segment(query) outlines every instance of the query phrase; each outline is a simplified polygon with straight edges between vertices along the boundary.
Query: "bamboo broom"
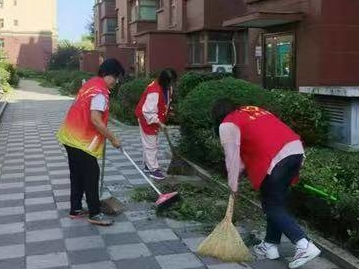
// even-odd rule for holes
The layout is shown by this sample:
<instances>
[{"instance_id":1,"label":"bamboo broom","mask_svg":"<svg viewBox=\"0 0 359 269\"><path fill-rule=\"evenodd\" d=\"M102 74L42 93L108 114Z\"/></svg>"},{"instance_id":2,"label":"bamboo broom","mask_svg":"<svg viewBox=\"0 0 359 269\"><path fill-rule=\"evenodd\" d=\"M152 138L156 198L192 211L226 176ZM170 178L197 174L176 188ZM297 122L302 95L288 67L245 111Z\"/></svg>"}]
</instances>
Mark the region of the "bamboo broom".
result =
<instances>
[{"instance_id":1,"label":"bamboo broom","mask_svg":"<svg viewBox=\"0 0 359 269\"><path fill-rule=\"evenodd\" d=\"M245 245L237 230L233 224L232 221L234 206L234 199L232 195L230 195L227 209L225 218L219 223L213 231L200 245L198 249L198 254L205 256L210 256L218 259L225 262L243 262L250 261L252 257L248 249Z\"/></svg>"}]
</instances>

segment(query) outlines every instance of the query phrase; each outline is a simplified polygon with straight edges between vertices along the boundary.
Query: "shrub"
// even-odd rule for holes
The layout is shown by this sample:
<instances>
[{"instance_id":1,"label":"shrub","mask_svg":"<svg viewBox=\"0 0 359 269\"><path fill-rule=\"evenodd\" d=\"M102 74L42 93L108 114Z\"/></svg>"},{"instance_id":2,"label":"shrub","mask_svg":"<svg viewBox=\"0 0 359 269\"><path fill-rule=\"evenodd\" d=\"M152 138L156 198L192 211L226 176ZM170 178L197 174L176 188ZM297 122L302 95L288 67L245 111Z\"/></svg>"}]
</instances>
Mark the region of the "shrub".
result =
<instances>
[{"instance_id":1,"label":"shrub","mask_svg":"<svg viewBox=\"0 0 359 269\"><path fill-rule=\"evenodd\" d=\"M117 97L112 98L111 105L111 112L116 118L125 123L135 125L137 124L137 120L134 113L136 105L139 101L141 94L143 93L147 86L152 80L148 78L143 78L139 79L136 79L129 82L123 84L120 88Z\"/></svg>"},{"instance_id":2,"label":"shrub","mask_svg":"<svg viewBox=\"0 0 359 269\"><path fill-rule=\"evenodd\" d=\"M16 69L15 69L13 65L7 62L1 62L0 64L0 68L7 71L8 75L6 77L7 82L12 86L15 87L17 87L19 83L19 79L20 80Z\"/></svg>"},{"instance_id":3,"label":"shrub","mask_svg":"<svg viewBox=\"0 0 359 269\"><path fill-rule=\"evenodd\" d=\"M18 71L17 69L18 76L22 78L37 79L42 78L44 75L44 73L42 72L30 69L19 69Z\"/></svg>"},{"instance_id":4,"label":"shrub","mask_svg":"<svg viewBox=\"0 0 359 269\"><path fill-rule=\"evenodd\" d=\"M212 106L217 99L225 97L229 98L239 105L254 105L263 107L276 114L280 117L291 127L302 136L303 139L309 144L314 143L318 143L324 140L327 128L327 122L319 105L317 105L311 96L303 95L297 93L280 91L273 92L265 91L258 86L245 81L231 78L226 78L221 80L205 82L200 84L186 96L184 100L180 102L178 113L181 129L182 138L181 147L192 159L196 160L209 167L220 169L222 168L223 156L218 140L215 136L212 127L210 113ZM293 102L289 105L287 102Z\"/></svg>"},{"instance_id":5,"label":"shrub","mask_svg":"<svg viewBox=\"0 0 359 269\"><path fill-rule=\"evenodd\" d=\"M213 80L218 80L231 76L230 74L222 73L218 73L198 72L187 72L179 79L177 92L176 94L179 100L184 99L190 91L191 91L198 85L203 82Z\"/></svg>"}]
</instances>

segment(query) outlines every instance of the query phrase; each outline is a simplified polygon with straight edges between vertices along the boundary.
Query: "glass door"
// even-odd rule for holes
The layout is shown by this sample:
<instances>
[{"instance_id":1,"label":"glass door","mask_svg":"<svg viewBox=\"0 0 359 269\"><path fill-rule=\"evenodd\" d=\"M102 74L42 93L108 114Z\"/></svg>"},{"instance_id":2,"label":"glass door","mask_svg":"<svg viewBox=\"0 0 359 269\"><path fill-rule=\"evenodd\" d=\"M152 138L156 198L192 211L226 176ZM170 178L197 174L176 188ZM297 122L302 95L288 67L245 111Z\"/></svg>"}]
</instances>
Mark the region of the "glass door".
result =
<instances>
[{"instance_id":1,"label":"glass door","mask_svg":"<svg viewBox=\"0 0 359 269\"><path fill-rule=\"evenodd\" d=\"M264 51L265 55L264 60L264 87L268 89L295 89L295 57L294 34L272 34L270 35L264 35Z\"/></svg>"}]
</instances>

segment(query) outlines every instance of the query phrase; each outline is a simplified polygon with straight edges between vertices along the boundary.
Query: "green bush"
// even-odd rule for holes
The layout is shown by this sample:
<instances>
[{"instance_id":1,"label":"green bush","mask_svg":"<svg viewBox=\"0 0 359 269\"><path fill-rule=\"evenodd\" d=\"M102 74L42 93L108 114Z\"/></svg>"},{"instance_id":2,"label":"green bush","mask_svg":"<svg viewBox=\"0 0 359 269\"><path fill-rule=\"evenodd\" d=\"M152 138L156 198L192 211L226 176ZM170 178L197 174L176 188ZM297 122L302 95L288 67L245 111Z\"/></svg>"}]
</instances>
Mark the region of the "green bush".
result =
<instances>
[{"instance_id":1,"label":"green bush","mask_svg":"<svg viewBox=\"0 0 359 269\"><path fill-rule=\"evenodd\" d=\"M7 77L6 75L7 81L11 86L16 87L18 86L20 78L19 77L17 71L12 64L11 64L7 62L1 62L0 64L0 68L6 70L8 73Z\"/></svg>"},{"instance_id":2,"label":"green bush","mask_svg":"<svg viewBox=\"0 0 359 269\"><path fill-rule=\"evenodd\" d=\"M198 85L203 82L209 81L212 80L218 80L231 76L230 74L222 73L218 73L198 72L188 72L182 75L178 83L178 88L176 94L177 99L181 100L185 98L189 92L190 92Z\"/></svg>"},{"instance_id":3,"label":"green bush","mask_svg":"<svg viewBox=\"0 0 359 269\"><path fill-rule=\"evenodd\" d=\"M44 73L42 72L30 69L20 69L16 71L18 72L19 77L23 78L34 79L38 79L43 77L44 75Z\"/></svg>"},{"instance_id":4,"label":"green bush","mask_svg":"<svg viewBox=\"0 0 359 269\"><path fill-rule=\"evenodd\" d=\"M324 140L327 130L327 122L319 105L317 105L311 96L298 94L300 93L282 91L270 92L262 89L256 85L245 81L232 78L226 78L221 80L205 82L200 84L186 96L186 98L180 102L178 113L181 129L182 139L181 144L182 150L186 152L189 157L200 162L205 165L220 170L222 169L223 157L219 143L218 138L215 137L210 116L211 109L214 102L220 98L229 98L239 105L254 105L263 107L277 115L300 135L308 145L315 143L319 143Z\"/></svg>"},{"instance_id":5,"label":"green bush","mask_svg":"<svg viewBox=\"0 0 359 269\"><path fill-rule=\"evenodd\" d=\"M60 87L61 94L70 95L75 95L81 87L83 79L87 80L95 75L94 74L81 71L56 70L52 70L44 73L43 77L45 81L41 84L44 86L55 86Z\"/></svg>"},{"instance_id":6,"label":"green bush","mask_svg":"<svg viewBox=\"0 0 359 269\"><path fill-rule=\"evenodd\" d=\"M139 79L135 79L129 82L125 83L120 87L117 97L112 98L111 103L111 112L116 118L122 122L129 124L135 125L137 124L137 120L134 113L136 105L138 103L142 93L143 93L147 86L152 80L148 78L141 78Z\"/></svg>"}]
</instances>

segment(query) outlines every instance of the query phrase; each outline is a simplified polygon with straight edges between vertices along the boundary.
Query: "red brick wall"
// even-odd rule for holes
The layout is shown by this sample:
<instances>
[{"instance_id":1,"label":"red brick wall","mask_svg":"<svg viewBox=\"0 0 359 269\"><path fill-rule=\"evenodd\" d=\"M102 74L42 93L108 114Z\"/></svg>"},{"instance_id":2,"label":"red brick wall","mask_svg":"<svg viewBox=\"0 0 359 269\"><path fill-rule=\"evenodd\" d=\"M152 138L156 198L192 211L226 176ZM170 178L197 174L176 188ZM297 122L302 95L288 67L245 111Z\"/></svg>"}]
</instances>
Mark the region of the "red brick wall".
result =
<instances>
[{"instance_id":1,"label":"red brick wall","mask_svg":"<svg viewBox=\"0 0 359 269\"><path fill-rule=\"evenodd\" d=\"M8 56L11 63L21 68L30 68L36 70L42 71L46 69L47 64L48 60L51 55L56 44L51 37L35 36L11 36L7 37L3 37L4 38L5 46L5 50Z\"/></svg>"},{"instance_id":2,"label":"red brick wall","mask_svg":"<svg viewBox=\"0 0 359 269\"><path fill-rule=\"evenodd\" d=\"M99 67L100 61L100 55L98 51L89 51L91 52L86 52L82 54L80 62L80 70L82 71L94 73L97 73Z\"/></svg>"}]
</instances>

